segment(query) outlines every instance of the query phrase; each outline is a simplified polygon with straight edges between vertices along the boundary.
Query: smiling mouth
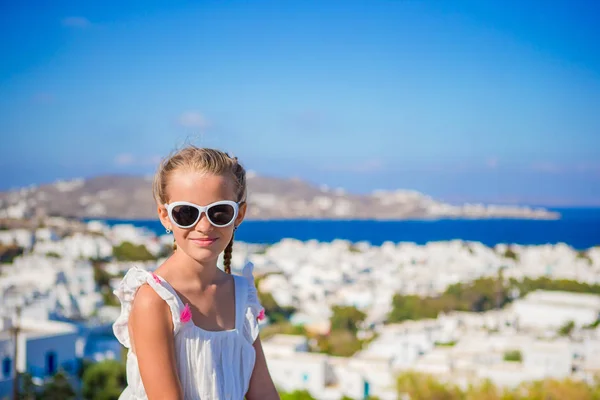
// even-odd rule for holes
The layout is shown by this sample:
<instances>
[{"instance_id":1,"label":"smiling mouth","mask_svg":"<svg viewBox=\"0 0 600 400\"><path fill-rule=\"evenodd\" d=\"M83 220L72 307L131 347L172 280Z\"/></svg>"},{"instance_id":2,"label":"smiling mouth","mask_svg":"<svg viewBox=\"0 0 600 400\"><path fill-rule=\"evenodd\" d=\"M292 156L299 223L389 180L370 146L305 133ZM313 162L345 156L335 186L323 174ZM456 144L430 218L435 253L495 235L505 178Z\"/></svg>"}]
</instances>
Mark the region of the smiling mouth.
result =
<instances>
[{"instance_id":1,"label":"smiling mouth","mask_svg":"<svg viewBox=\"0 0 600 400\"><path fill-rule=\"evenodd\" d=\"M200 239L190 239L192 242L198 245L203 246L207 246L213 243L218 239L214 238L202 238Z\"/></svg>"}]
</instances>

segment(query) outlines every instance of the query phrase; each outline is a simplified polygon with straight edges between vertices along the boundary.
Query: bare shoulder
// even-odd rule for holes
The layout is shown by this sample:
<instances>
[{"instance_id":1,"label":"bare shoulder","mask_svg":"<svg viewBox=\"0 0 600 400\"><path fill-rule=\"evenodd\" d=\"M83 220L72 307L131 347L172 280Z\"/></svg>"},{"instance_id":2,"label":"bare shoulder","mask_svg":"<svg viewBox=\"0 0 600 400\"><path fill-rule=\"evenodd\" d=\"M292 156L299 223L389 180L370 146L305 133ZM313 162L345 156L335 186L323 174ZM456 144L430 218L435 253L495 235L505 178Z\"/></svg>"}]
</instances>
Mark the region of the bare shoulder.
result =
<instances>
[{"instance_id":1,"label":"bare shoulder","mask_svg":"<svg viewBox=\"0 0 600 400\"><path fill-rule=\"evenodd\" d=\"M134 326L142 325L147 328L168 327L172 329L172 322L170 318L170 312L168 304L162 299L154 289L147 284L143 284L138 290L133 301L130 317L130 323Z\"/></svg>"},{"instance_id":2,"label":"bare shoulder","mask_svg":"<svg viewBox=\"0 0 600 400\"><path fill-rule=\"evenodd\" d=\"M173 326L169 306L151 286L144 284L138 290L133 301L129 322L129 327L132 339L132 345L138 361L140 376L148 398L155 399L183 399L180 383L177 374Z\"/></svg>"}]
</instances>

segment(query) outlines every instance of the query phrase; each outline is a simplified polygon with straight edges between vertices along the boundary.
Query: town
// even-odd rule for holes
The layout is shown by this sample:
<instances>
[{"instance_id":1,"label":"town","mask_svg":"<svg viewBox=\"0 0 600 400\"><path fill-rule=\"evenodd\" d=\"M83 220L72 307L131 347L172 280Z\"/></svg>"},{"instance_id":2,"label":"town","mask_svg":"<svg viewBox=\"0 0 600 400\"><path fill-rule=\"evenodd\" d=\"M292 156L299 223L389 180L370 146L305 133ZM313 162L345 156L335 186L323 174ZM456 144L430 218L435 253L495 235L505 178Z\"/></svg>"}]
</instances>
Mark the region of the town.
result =
<instances>
[{"instance_id":1,"label":"town","mask_svg":"<svg viewBox=\"0 0 600 400\"><path fill-rule=\"evenodd\" d=\"M272 377L282 393L305 392L316 399L395 399L411 393L406 383L421 373L463 388L485 381L501 388L514 388L524 383L548 379L568 379L592 384L600 371L600 247L578 250L563 244L528 246L505 244L491 248L479 243L460 240L422 244L385 242L382 246L338 240L329 243L286 239L271 245L236 242L232 258L233 273L239 273L246 263L253 263L259 295L267 316L261 323L261 338ZM0 307L2 318L0 337L0 399L11 398L16 373L21 381L20 390L70 390L91 399L98 389L98 374L122 374L113 381L124 383L124 350L112 335L112 325L121 310L113 291L127 270L135 265L152 271L170 254L172 238L127 224L108 225L101 221L78 222L54 216L34 224L4 222L0 227Z\"/></svg>"}]
</instances>

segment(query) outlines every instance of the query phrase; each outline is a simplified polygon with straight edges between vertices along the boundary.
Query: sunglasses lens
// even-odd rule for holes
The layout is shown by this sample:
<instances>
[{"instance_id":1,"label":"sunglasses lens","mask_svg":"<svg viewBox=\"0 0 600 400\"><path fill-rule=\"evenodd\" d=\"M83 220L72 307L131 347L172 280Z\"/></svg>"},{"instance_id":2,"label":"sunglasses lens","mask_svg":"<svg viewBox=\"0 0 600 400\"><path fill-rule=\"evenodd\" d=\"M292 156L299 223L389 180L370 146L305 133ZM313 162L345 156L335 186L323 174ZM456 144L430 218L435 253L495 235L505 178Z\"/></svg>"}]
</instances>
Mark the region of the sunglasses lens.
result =
<instances>
[{"instance_id":1,"label":"sunglasses lens","mask_svg":"<svg viewBox=\"0 0 600 400\"><path fill-rule=\"evenodd\" d=\"M211 207L207 210L207 214L210 220L213 224L220 225L226 225L232 222L233 218L234 220L235 211L234 207L228 204L220 204Z\"/></svg>"},{"instance_id":2,"label":"sunglasses lens","mask_svg":"<svg viewBox=\"0 0 600 400\"><path fill-rule=\"evenodd\" d=\"M172 211L172 217L175 223L179 225L184 227L188 227L192 225L197 220L200 211L196 208L188 205L179 205L174 207Z\"/></svg>"}]
</instances>

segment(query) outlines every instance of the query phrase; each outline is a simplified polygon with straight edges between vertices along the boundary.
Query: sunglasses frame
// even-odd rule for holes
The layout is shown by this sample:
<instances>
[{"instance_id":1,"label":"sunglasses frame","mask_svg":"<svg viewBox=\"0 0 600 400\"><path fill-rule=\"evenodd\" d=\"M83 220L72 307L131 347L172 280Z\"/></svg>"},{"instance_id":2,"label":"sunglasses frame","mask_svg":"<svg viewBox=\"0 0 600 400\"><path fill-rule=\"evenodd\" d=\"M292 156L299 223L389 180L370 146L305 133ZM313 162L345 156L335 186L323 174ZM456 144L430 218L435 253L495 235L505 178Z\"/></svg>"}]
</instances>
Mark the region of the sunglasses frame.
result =
<instances>
[{"instance_id":1,"label":"sunglasses frame","mask_svg":"<svg viewBox=\"0 0 600 400\"><path fill-rule=\"evenodd\" d=\"M178 227L182 229L188 229L194 227L199 221L203 213L206 215L208 221L215 227L220 228L229 226L234 223L238 215L239 211L239 203L234 201L226 200L222 200L209 204L205 206L201 206L190 202L184 201L179 201L164 205L167 211L168 216L172 223ZM190 206L200 211L195 221L191 224L187 226L181 225L177 223L173 217L172 213L173 209L177 206L183 206L181 205ZM222 225L217 224L212 221L207 211L212 207L219 205L228 205L232 206L234 210L234 214L230 222L226 224Z\"/></svg>"}]
</instances>

